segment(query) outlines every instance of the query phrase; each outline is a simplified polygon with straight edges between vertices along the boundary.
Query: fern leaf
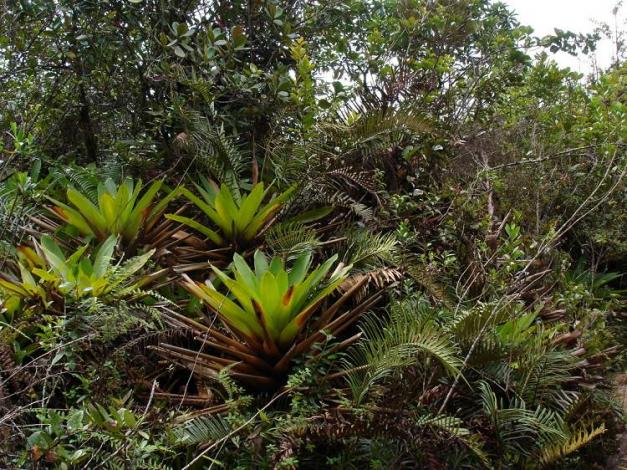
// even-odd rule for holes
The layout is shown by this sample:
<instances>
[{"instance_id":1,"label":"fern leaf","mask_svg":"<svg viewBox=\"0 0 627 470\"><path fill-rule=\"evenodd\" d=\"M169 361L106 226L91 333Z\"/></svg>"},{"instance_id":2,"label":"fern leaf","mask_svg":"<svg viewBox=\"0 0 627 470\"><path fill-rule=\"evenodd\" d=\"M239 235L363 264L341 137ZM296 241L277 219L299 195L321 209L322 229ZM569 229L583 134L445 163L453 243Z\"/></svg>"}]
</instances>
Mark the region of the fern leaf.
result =
<instances>
[{"instance_id":1,"label":"fern leaf","mask_svg":"<svg viewBox=\"0 0 627 470\"><path fill-rule=\"evenodd\" d=\"M561 444L548 447L542 450L540 457L540 461L543 466L547 466L558 461L571 454L590 443L593 440L607 431L604 424L598 427L590 426L584 426L572 432L567 441Z\"/></svg>"},{"instance_id":2,"label":"fern leaf","mask_svg":"<svg viewBox=\"0 0 627 470\"><path fill-rule=\"evenodd\" d=\"M395 264L398 252L398 241L393 233L387 234L374 234L367 230L358 230L350 232L346 235L348 239L346 253L343 260L348 264L352 264L354 268L368 268L370 269L392 264Z\"/></svg>"},{"instance_id":3,"label":"fern leaf","mask_svg":"<svg viewBox=\"0 0 627 470\"><path fill-rule=\"evenodd\" d=\"M438 280L435 276L422 266L415 264L410 264L404 268L413 280L425 290L427 294L437 301L441 302L443 305L451 310L455 308L455 302L454 300L446 289Z\"/></svg>"},{"instance_id":4,"label":"fern leaf","mask_svg":"<svg viewBox=\"0 0 627 470\"><path fill-rule=\"evenodd\" d=\"M175 438L182 444L187 445L192 445L203 444L216 441L225 438L232 431L232 427L224 418L217 416L199 416L174 429Z\"/></svg>"},{"instance_id":5,"label":"fern leaf","mask_svg":"<svg viewBox=\"0 0 627 470\"><path fill-rule=\"evenodd\" d=\"M389 320L385 321L373 315L368 316L361 326L364 338L350 350L344 364L347 375L347 380L356 403L362 402L373 385L391 375L394 371L412 364L418 354L429 356L437 360L449 374L457 374L461 365L456 349L445 334L425 315L419 315L409 309L396 308L391 311ZM426 309L427 305L422 303L421 308Z\"/></svg>"},{"instance_id":6,"label":"fern leaf","mask_svg":"<svg viewBox=\"0 0 627 470\"><path fill-rule=\"evenodd\" d=\"M266 243L272 252L287 259L292 259L297 257L302 253L308 251L312 251L321 244L314 229L298 222L276 224L270 228L266 234Z\"/></svg>"}]
</instances>

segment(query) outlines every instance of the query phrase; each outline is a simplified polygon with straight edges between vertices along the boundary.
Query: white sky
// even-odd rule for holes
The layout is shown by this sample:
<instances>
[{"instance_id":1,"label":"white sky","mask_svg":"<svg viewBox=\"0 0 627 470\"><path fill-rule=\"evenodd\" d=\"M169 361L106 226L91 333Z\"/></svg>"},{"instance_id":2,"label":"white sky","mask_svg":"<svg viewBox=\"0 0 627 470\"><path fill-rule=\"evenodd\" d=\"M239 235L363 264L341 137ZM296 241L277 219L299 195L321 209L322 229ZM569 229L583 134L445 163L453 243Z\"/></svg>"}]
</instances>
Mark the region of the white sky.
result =
<instances>
[{"instance_id":1,"label":"white sky","mask_svg":"<svg viewBox=\"0 0 627 470\"><path fill-rule=\"evenodd\" d=\"M520 23L533 27L536 35L541 36L552 33L554 28L572 31L578 33L590 33L595 27L593 20L605 22L613 25L614 19L611 12L618 0L501 0L517 11ZM567 66L576 71L587 74L592 68L590 59L585 57L579 58L563 53L559 53L553 56L560 65ZM599 44L595 56L600 67L605 68L610 64L612 56L612 47L608 40ZM627 10L627 1L619 16L619 28L625 28L625 14Z\"/></svg>"}]
</instances>

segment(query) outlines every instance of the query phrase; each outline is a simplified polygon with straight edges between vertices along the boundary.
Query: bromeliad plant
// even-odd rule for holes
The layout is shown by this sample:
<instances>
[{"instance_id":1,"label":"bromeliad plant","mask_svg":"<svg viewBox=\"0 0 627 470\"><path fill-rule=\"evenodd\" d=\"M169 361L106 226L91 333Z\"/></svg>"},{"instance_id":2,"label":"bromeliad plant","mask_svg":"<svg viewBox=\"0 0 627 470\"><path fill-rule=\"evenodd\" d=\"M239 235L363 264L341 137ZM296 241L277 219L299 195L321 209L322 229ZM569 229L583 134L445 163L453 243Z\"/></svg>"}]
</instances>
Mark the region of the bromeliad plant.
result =
<instances>
[{"instance_id":1,"label":"bromeliad plant","mask_svg":"<svg viewBox=\"0 0 627 470\"><path fill-rule=\"evenodd\" d=\"M264 183L256 183L248 194L242 194L239 189L233 189L223 183L219 188L216 183L203 178L201 185L194 184L201 197L199 197L186 188L181 188L182 194L187 198L207 216L211 223L211 228L191 218L175 214L166 214L167 218L192 228L205 236L214 244L220 246L231 244L237 247L248 244L257 237L261 230L269 224L272 218L283 206L295 189L294 185L282 193L271 198L267 203L263 203L270 193L270 188L264 189Z\"/></svg>"},{"instance_id":2,"label":"bromeliad plant","mask_svg":"<svg viewBox=\"0 0 627 470\"><path fill-rule=\"evenodd\" d=\"M26 246L17 247L19 276L0 272L0 288L3 292L3 305L14 310L23 302L40 302L47 308L56 300L63 299L73 301L88 297L96 297L104 300L125 298L154 278L154 274L137 279L135 275L148 261L152 255L151 251L122 263L113 264L113 256L117 238L112 235L105 240L91 258L86 252L88 245L83 246L67 257L50 236L43 236L40 243L34 243L34 249Z\"/></svg>"},{"instance_id":3,"label":"bromeliad plant","mask_svg":"<svg viewBox=\"0 0 627 470\"><path fill-rule=\"evenodd\" d=\"M204 376L215 378L220 370L228 367L229 373L249 384L259 388L272 388L278 386L285 375L293 358L310 350L313 345L326 339L328 334L335 336L350 325L378 299L370 298L355 308L338 315L340 308L362 285L354 286L331 305L321 311L316 321L311 321L326 299L344 282L351 267L338 264L327 280L323 282L337 259L337 254L310 271L312 256L310 252L300 255L288 270L281 258L275 257L269 262L261 251L255 251L253 270L239 254L234 254L232 277L213 266L216 278L229 292L223 294L213 282L198 283L185 276L183 285L218 317L226 328L226 333L214 330L181 315L173 314L172 321L175 325L184 326L209 339L202 342L222 353L223 358L167 344L163 344L156 348L161 355Z\"/></svg>"},{"instance_id":4,"label":"bromeliad plant","mask_svg":"<svg viewBox=\"0 0 627 470\"><path fill-rule=\"evenodd\" d=\"M127 250L135 245L140 239L150 242L159 236L166 227L157 225L169 202L177 196L178 192L173 190L155 204L155 199L164 182L159 180L152 183L141 196L143 186L141 180L134 182L131 178L127 178L118 186L110 179L100 183L97 188L97 200L93 201L86 195L72 187L68 187L66 195L69 205L50 198L55 205L51 210L64 222L76 228L81 235L103 241L111 235L121 237L121 242Z\"/></svg>"},{"instance_id":5,"label":"bromeliad plant","mask_svg":"<svg viewBox=\"0 0 627 470\"><path fill-rule=\"evenodd\" d=\"M232 329L237 332L247 342L253 345L269 357L277 357L291 345L298 333L323 299L337 288L343 282L350 267L338 265L325 286L319 289L321 282L337 259L337 254L330 258L307 275L311 260L311 254L303 254L296 261L291 270L287 271L280 257L273 258L270 265L262 251L256 251L254 258L254 272L239 254L235 254L233 260L233 278L213 266L213 271L234 297L235 302L227 296L217 291L211 281L196 283L188 278L184 286L207 305Z\"/></svg>"},{"instance_id":6,"label":"bromeliad plant","mask_svg":"<svg viewBox=\"0 0 627 470\"><path fill-rule=\"evenodd\" d=\"M29 300L47 302L47 292L41 283L37 281L27 266L28 257L35 258L40 258L30 248L24 247L17 247L18 255L17 270L19 274L8 272L0 272L0 304L3 311L7 311L12 314L20 308L24 301Z\"/></svg>"}]
</instances>

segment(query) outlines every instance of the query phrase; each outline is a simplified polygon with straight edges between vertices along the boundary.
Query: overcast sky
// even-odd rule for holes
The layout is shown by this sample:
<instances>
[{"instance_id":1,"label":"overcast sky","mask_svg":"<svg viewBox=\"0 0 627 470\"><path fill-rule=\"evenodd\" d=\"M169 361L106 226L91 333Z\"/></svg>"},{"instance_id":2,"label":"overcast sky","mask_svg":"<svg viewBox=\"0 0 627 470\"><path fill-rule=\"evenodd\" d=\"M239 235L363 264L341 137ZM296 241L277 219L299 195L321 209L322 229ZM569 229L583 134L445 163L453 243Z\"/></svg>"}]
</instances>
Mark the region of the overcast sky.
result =
<instances>
[{"instance_id":1,"label":"overcast sky","mask_svg":"<svg viewBox=\"0 0 627 470\"><path fill-rule=\"evenodd\" d=\"M536 34L540 36L551 33L556 28L582 33L592 32L595 26L593 20L606 22L612 24L614 20L611 12L618 0L502 0L518 12L520 22L534 28ZM561 65L570 67L574 70L584 73L591 69L590 61L586 58L580 59L564 54L558 54L554 57ZM607 67L610 63L612 55L610 43L606 41L600 44L596 54L598 62L601 67ZM624 22L627 8L627 2L622 10L621 21ZM621 28L625 29L625 24L623 23Z\"/></svg>"}]
</instances>

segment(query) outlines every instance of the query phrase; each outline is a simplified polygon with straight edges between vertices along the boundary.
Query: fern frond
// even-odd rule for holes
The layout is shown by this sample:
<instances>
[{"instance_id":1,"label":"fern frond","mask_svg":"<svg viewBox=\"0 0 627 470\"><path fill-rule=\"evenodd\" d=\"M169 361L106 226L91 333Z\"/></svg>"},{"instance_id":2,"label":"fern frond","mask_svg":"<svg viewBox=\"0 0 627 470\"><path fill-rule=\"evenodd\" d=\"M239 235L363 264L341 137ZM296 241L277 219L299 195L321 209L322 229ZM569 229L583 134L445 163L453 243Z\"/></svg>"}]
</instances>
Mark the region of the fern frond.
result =
<instances>
[{"instance_id":1,"label":"fern frond","mask_svg":"<svg viewBox=\"0 0 627 470\"><path fill-rule=\"evenodd\" d=\"M86 331L97 332L98 336L94 338L106 343L111 342L131 332L136 333L140 331L153 332L162 329L161 311L155 307L137 302L128 302L124 300L118 300L112 304L103 303L96 298L88 298L81 301L78 305L83 315L72 317L67 322L77 331ZM117 349L116 354L121 352L129 347L125 347Z\"/></svg>"},{"instance_id":2,"label":"fern frond","mask_svg":"<svg viewBox=\"0 0 627 470\"><path fill-rule=\"evenodd\" d=\"M149 345L153 345L161 343L172 343L176 340L185 339L192 339L193 337L189 330L172 328L160 331L150 331L132 339L124 344L116 348L114 354L117 355L121 354L127 351L140 350L142 351L148 348Z\"/></svg>"},{"instance_id":3,"label":"fern frond","mask_svg":"<svg viewBox=\"0 0 627 470\"><path fill-rule=\"evenodd\" d=\"M107 273L108 282L110 286L119 286L120 291L126 288L135 289L138 287L132 286L128 286L128 282L132 280L137 272L143 268L152 256L152 251L144 254L133 257L125 261L121 261L115 265L110 267Z\"/></svg>"},{"instance_id":4,"label":"fern frond","mask_svg":"<svg viewBox=\"0 0 627 470\"><path fill-rule=\"evenodd\" d=\"M313 251L321 244L314 229L298 222L287 222L273 225L267 232L265 238L266 243L272 252L277 255L289 259L295 258L302 253L308 251Z\"/></svg>"},{"instance_id":5,"label":"fern frond","mask_svg":"<svg viewBox=\"0 0 627 470\"><path fill-rule=\"evenodd\" d=\"M101 463L104 469L111 470L118 470L122 469L126 467L128 463L125 459L121 457L116 455L117 456L109 456L106 461Z\"/></svg>"},{"instance_id":6,"label":"fern frond","mask_svg":"<svg viewBox=\"0 0 627 470\"><path fill-rule=\"evenodd\" d=\"M123 164L119 159L111 158L106 158L101 164L99 168L98 173L100 181L105 181L108 179L118 182L124 180L124 168Z\"/></svg>"},{"instance_id":7,"label":"fern frond","mask_svg":"<svg viewBox=\"0 0 627 470\"><path fill-rule=\"evenodd\" d=\"M97 204L98 198L98 185L101 181L99 171L95 166L91 166L81 167L74 164L60 168L54 168L51 172L60 178L69 181L70 185L75 187L80 192L88 197L93 203Z\"/></svg>"},{"instance_id":8,"label":"fern frond","mask_svg":"<svg viewBox=\"0 0 627 470\"><path fill-rule=\"evenodd\" d=\"M351 231L347 235L347 246L344 258L345 263L350 264L357 269L362 268L369 269L376 268L396 263L399 245L398 241L393 233L385 234L376 234L364 229Z\"/></svg>"},{"instance_id":9,"label":"fern frond","mask_svg":"<svg viewBox=\"0 0 627 470\"><path fill-rule=\"evenodd\" d=\"M25 203L23 199L16 194L0 196L0 223L3 228L3 236L0 242L0 255L4 260L8 257L13 256L15 251L14 246L22 243L29 236L27 235L28 225L24 223L31 217L39 214L39 208L35 206Z\"/></svg>"},{"instance_id":10,"label":"fern frond","mask_svg":"<svg viewBox=\"0 0 627 470\"><path fill-rule=\"evenodd\" d=\"M606 432L605 424L600 424L602 425L597 427L591 426L582 426L571 433L567 441L561 444L555 445L542 449L539 460L543 466L548 466L560 460L587 445L597 437Z\"/></svg>"},{"instance_id":11,"label":"fern frond","mask_svg":"<svg viewBox=\"0 0 627 470\"><path fill-rule=\"evenodd\" d=\"M186 135L181 141L183 146L190 152L201 168L210 174L216 180L227 185L237 201L239 197L245 164L244 157L231 138L226 135L223 129L214 127L207 118L196 111L190 110L178 110L185 124Z\"/></svg>"},{"instance_id":12,"label":"fern frond","mask_svg":"<svg viewBox=\"0 0 627 470\"><path fill-rule=\"evenodd\" d=\"M422 287L429 296L451 310L455 309L455 302L454 300L445 287L437 278L434 274L430 273L428 269L418 264L411 263L404 267L407 273L418 285Z\"/></svg>"},{"instance_id":13,"label":"fern frond","mask_svg":"<svg viewBox=\"0 0 627 470\"><path fill-rule=\"evenodd\" d=\"M356 403L362 403L372 386L391 375L394 371L414 363L418 354L436 359L449 374L457 374L461 365L456 349L445 334L431 321L426 316L401 308L393 308L388 321L373 315L368 316L361 326L364 338L350 350L344 362L344 369L348 372L346 377ZM427 309L427 305L423 303L420 308Z\"/></svg>"},{"instance_id":14,"label":"fern frond","mask_svg":"<svg viewBox=\"0 0 627 470\"><path fill-rule=\"evenodd\" d=\"M358 217L365 222L370 222L375 219L373 209L362 203L357 201L343 190L339 190L334 188L328 189L328 187L324 185L319 186L314 188L307 194L311 194L312 200L320 202L326 205L330 205L335 207L348 209Z\"/></svg>"},{"instance_id":15,"label":"fern frond","mask_svg":"<svg viewBox=\"0 0 627 470\"><path fill-rule=\"evenodd\" d=\"M156 460L153 459L146 462L142 462L142 469L147 470L173 470L173 467L170 466L160 461Z\"/></svg>"},{"instance_id":16,"label":"fern frond","mask_svg":"<svg viewBox=\"0 0 627 470\"><path fill-rule=\"evenodd\" d=\"M357 302L363 300L374 284L375 289L382 289L402 279L403 275L397 268L388 268L384 267L384 268L375 269L364 273L358 273L349 277L340 285L339 290L343 292L346 292L358 284L362 285L354 295ZM364 283L364 278L366 279Z\"/></svg>"},{"instance_id":17,"label":"fern frond","mask_svg":"<svg viewBox=\"0 0 627 470\"><path fill-rule=\"evenodd\" d=\"M373 171L361 171L351 168L340 168L331 170L327 173L329 178L334 178L338 180L342 186L347 184L360 187L372 193L375 193L382 188L380 183L373 176Z\"/></svg>"},{"instance_id":18,"label":"fern frond","mask_svg":"<svg viewBox=\"0 0 627 470\"><path fill-rule=\"evenodd\" d=\"M218 416L199 416L174 429L174 435L179 442L184 445L194 445L210 443L225 438L232 430L232 426L227 422L225 418Z\"/></svg>"},{"instance_id":19,"label":"fern frond","mask_svg":"<svg viewBox=\"0 0 627 470\"><path fill-rule=\"evenodd\" d=\"M205 104L211 104L213 101L213 96L211 92L212 88L212 82L205 80L196 78L194 79L182 80L182 83L189 87L192 91L196 93L204 100Z\"/></svg>"}]
</instances>

